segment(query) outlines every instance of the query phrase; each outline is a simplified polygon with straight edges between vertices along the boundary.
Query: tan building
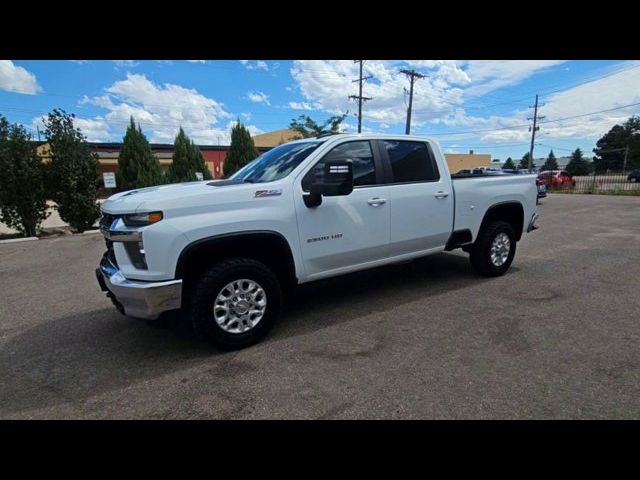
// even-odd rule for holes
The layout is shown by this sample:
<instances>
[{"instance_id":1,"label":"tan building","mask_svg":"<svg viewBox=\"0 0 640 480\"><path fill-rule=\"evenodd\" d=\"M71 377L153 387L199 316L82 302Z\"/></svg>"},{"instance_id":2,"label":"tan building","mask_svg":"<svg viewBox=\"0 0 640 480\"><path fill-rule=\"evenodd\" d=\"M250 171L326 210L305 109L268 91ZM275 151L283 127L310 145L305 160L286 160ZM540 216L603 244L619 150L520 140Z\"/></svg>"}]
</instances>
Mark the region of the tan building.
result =
<instances>
[{"instance_id":1,"label":"tan building","mask_svg":"<svg viewBox=\"0 0 640 480\"><path fill-rule=\"evenodd\" d=\"M256 147L272 148L295 139L303 138L299 133L289 129L283 129L252 136L253 140Z\"/></svg>"},{"instance_id":2,"label":"tan building","mask_svg":"<svg viewBox=\"0 0 640 480\"><path fill-rule=\"evenodd\" d=\"M476 167L491 167L491 154L475 154L472 150L468 153L445 153L444 155L448 165L449 170L453 174L465 169L472 169Z\"/></svg>"}]
</instances>

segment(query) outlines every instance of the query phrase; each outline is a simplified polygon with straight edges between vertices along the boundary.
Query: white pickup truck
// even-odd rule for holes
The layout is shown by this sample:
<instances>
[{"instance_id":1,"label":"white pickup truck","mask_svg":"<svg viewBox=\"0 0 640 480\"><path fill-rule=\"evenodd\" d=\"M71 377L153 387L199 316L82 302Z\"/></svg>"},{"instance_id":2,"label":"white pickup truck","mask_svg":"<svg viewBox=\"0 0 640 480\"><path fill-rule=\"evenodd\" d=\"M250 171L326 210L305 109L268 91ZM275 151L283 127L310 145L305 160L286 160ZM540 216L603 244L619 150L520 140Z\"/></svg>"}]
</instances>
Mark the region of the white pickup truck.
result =
<instances>
[{"instance_id":1,"label":"white pickup truck","mask_svg":"<svg viewBox=\"0 0 640 480\"><path fill-rule=\"evenodd\" d=\"M229 349L245 347L261 339L273 325L284 297L298 284L459 248L469 253L472 266L483 276L500 276L509 268L522 234L535 229L537 188L534 175L451 176L438 144L429 138L413 136L336 134L285 143L265 153L225 180L192 182L147 188L115 194L103 203L101 229L108 247L96 272L101 287L121 312L132 317L156 319L164 312L180 309L190 315L195 331L219 347Z\"/></svg>"}]
</instances>

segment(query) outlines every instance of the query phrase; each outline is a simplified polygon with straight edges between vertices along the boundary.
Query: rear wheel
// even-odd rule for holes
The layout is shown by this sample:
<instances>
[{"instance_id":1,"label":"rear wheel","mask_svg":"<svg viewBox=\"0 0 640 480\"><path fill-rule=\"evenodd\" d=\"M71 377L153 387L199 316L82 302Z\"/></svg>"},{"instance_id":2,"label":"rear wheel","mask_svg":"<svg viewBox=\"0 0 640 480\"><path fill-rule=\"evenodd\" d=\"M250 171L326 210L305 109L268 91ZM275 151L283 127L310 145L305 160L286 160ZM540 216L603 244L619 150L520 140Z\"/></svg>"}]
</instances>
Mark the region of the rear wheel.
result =
<instances>
[{"instance_id":1,"label":"rear wheel","mask_svg":"<svg viewBox=\"0 0 640 480\"><path fill-rule=\"evenodd\" d=\"M481 275L491 277L502 275L509 269L515 255L516 247L516 239L514 229L509 223L502 221L492 221L483 228L470 251L470 261L475 270Z\"/></svg>"},{"instance_id":2,"label":"rear wheel","mask_svg":"<svg viewBox=\"0 0 640 480\"><path fill-rule=\"evenodd\" d=\"M228 350L244 348L257 342L265 336L275 323L281 303L281 289L277 278L271 270L260 262L247 258L235 258L222 261L214 265L203 274L194 291L191 302L193 327L197 334L219 348Z\"/></svg>"}]
</instances>

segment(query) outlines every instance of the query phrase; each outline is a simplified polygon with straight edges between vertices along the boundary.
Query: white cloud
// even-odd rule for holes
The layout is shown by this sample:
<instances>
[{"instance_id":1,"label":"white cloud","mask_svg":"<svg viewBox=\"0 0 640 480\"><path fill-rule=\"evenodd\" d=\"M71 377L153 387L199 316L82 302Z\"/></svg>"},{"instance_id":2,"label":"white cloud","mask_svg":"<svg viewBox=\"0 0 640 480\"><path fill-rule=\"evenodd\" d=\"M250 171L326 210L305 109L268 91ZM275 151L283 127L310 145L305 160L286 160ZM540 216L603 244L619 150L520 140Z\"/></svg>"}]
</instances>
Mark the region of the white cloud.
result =
<instances>
[{"instance_id":1,"label":"white cloud","mask_svg":"<svg viewBox=\"0 0 640 480\"><path fill-rule=\"evenodd\" d=\"M256 61L253 63L249 60L240 60L240 63L248 70L258 70L256 69L267 71L269 70L269 65L264 61L260 60Z\"/></svg>"},{"instance_id":2,"label":"white cloud","mask_svg":"<svg viewBox=\"0 0 640 480\"><path fill-rule=\"evenodd\" d=\"M69 60L70 62L78 64L84 64L89 63L89 60Z\"/></svg>"},{"instance_id":3,"label":"white cloud","mask_svg":"<svg viewBox=\"0 0 640 480\"><path fill-rule=\"evenodd\" d=\"M472 85L464 91L468 97L482 95L499 88L515 85L537 73L566 62L565 60L473 60L458 62L460 66L468 76Z\"/></svg>"},{"instance_id":4,"label":"white cloud","mask_svg":"<svg viewBox=\"0 0 640 480\"><path fill-rule=\"evenodd\" d=\"M296 110L315 110L314 106L307 102L295 102L293 101L288 103L289 108Z\"/></svg>"},{"instance_id":5,"label":"white cloud","mask_svg":"<svg viewBox=\"0 0 640 480\"><path fill-rule=\"evenodd\" d=\"M253 92L251 91L247 93L247 99L255 103L264 103L267 105L271 105L269 100L269 96L264 93L260 91L257 91Z\"/></svg>"},{"instance_id":6,"label":"white cloud","mask_svg":"<svg viewBox=\"0 0 640 480\"><path fill-rule=\"evenodd\" d=\"M352 81L358 78L358 66L348 59L341 61L295 61L290 72L298 85L304 101L294 103L311 105L316 109L335 114L343 113L348 110L352 113L357 109L356 104L348 97L357 93L357 85ZM364 86L363 95L374 99L367 101L363 110L363 120L391 124L400 124L404 122L406 114L405 95L404 91L408 84L406 76L399 71L408 64L395 61L371 61L366 62L364 66L365 74L374 76ZM426 78L417 81L414 89L413 119L415 125L439 118L444 118L452 111L454 106L461 103L463 90L457 86L467 79L454 62L440 61L432 64L436 69Z\"/></svg>"},{"instance_id":7,"label":"white cloud","mask_svg":"<svg viewBox=\"0 0 640 480\"><path fill-rule=\"evenodd\" d=\"M11 92L33 95L41 91L42 89L38 83L35 75L24 68L20 66L16 66L11 60L0 60L0 90L3 90Z\"/></svg>"},{"instance_id":8,"label":"white cloud","mask_svg":"<svg viewBox=\"0 0 640 480\"><path fill-rule=\"evenodd\" d=\"M225 109L223 104L201 94L196 90L169 83L158 85L147 79L145 75L128 73L125 80L117 81L106 89L104 95L90 98L86 97L79 103L95 105L108 110L107 114L92 120L101 121L108 125L111 138L121 138L131 115L140 123L144 131L148 132L150 141L161 143L172 143L180 125L190 137L198 143L205 144L221 142L227 142L229 133L217 125L221 120L233 117ZM95 123L86 125L97 129L103 125Z\"/></svg>"},{"instance_id":9,"label":"white cloud","mask_svg":"<svg viewBox=\"0 0 640 480\"><path fill-rule=\"evenodd\" d=\"M187 60L187 62L194 63L202 63L202 64L206 63L206 60Z\"/></svg>"},{"instance_id":10,"label":"white cloud","mask_svg":"<svg viewBox=\"0 0 640 480\"><path fill-rule=\"evenodd\" d=\"M640 105L606 112L583 115L592 112L614 109L627 105L640 102L640 91L636 88L640 83L640 62L626 62L614 67L600 78L550 95L544 99L544 104L540 109L540 114L547 117L540 122L540 130L537 134L537 138L544 139L585 138L596 139L608 131L613 125L622 123L632 115L640 114ZM525 127L514 131L489 132L483 135L483 139L489 141L497 141L526 140L531 135ZM531 111L515 111L509 120L527 124L526 117L531 115ZM574 116L580 116L556 122L555 120Z\"/></svg>"},{"instance_id":11,"label":"white cloud","mask_svg":"<svg viewBox=\"0 0 640 480\"><path fill-rule=\"evenodd\" d=\"M412 126L415 132L428 134L430 123L451 127L452 133L437 136L440 140L451 139L459 140L468 139L487 143L524 142L530 140L529 121L532 111L524 107L503 115L491 115L483 111L477 99L497 89L516 85L533 76L547 71L562 64L562 60L488 61L410 60L406 61L370 61L364 64L365 74L373 77L365 83L363 95L374 98L365 103L363 114L365 128L386 128L404 123L406 116L406 98L407 78L398 71L404 68L413 68L428 76L415 82ZM548 121L640 102L640 62L625 62L610 69L605 77L549 96L544 99L546 105L541 108L541 114L548 117L540 123L539 139L585 138L596 139L615 124L622 122L633 114L640 114L639 106L555 122ZM356 111L356 103L348 101L348 96L357 93L357 84L351 82L358 77L358 65L350 61L295 61L290 71L303 100L289 102L289 108L306 109L311 107L334 115L349 110L350 115ZM474 110L478 115L470 115L467 110Z\"/></svg>"},{"instance_id":12,"label":"white cloud","mask_svg":"<svg viewBox=\"0 0 640 480\"><path fill-rule=\"evenodd\" d=\"M139 63L133 60L113 60L114 64L115 63L116 67L129 68L136 67Z\"/></svg>"}]
</instances>

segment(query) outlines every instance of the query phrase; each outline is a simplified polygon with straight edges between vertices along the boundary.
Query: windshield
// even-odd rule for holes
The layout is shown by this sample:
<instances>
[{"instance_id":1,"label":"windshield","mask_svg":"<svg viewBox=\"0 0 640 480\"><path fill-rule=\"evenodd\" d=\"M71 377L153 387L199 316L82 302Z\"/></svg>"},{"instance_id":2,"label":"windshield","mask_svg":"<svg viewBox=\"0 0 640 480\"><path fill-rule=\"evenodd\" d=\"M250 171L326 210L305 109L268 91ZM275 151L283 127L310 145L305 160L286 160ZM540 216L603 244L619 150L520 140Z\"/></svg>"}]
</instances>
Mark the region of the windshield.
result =
<instances>
[{"instance_id":1,"label":"windshield","mask_svg":"<svg viewBox=\"0 0 640 480\"><path fill-rule=\"evenodd\" d=\"M229 178L235 180L239 180L251 183L262 183L275 181L285 177L292 171L319 146L323 142L305 142L301 143L291 143L279 146L265 153L245 166Z\"/></svg>"}]
</instances>

